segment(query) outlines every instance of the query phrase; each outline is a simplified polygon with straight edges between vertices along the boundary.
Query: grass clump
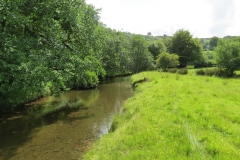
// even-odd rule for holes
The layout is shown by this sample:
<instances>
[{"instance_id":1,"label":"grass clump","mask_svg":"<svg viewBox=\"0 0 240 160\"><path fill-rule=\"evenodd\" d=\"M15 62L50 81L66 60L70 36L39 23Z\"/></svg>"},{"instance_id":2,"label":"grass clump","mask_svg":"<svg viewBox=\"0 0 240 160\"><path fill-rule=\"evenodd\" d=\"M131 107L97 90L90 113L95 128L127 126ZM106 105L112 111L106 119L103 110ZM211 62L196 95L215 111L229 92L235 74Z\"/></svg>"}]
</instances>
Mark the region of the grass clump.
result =
<instances>
[{"instance_id":1,"label":"grass clump","mask_svg":"<svg viewBox=\"0 0 240 160\"><path fill-rule=\"evenodd\" d=\"M186 68L179 68L181 69L173 68L169 68L167 71L167 72L172 73L177 73L183 75L189 74L188 73L188 69Z\"/></svg>"},{"instance_id":2,"label":"grass clump","mask_svg":"<svg viewBox=\"0 0 240 160\"><path fill-rule=\"evenodd\" d=\"M240 159L240 139L239 135L240 131L240 102L239 95L240 89L239 84L239 80L235 79L223 79L215 77L193 76L187 75L183 76L160 72L143 72L133 76L133 80L136 81L142 77L148 77L149 81L139 84L135 91L135 95L126 102L124 106L124 112L116 117L114 121L114 130L101 138L85 156L84 159L102 159L107 160L128 159L128 160L135 159L194 159L198 160L213 159L223 160L228 159L234 160Z\"/></svg>"},{"instance_id":3,"label":"grass clump","mask_svg":"<svg viewBox=\"0 0 240 160\"><path fill-rule=\"evenodd\" d=\"M195 71L196 75L202 75L211 76L226 77L225 71L223 69L217 68L207 68L203 69L198 69Z\"/></svg>"},{"instance_id":4,"label":"grass clump","mask_svg":"<svg viewBox=\"0 0 240 160\"><path fill-rule=\"evenodd\" d=\"M186 68L181 68L179 69L178 70L178 74L184 75L188 74L188 69Z\"/></svg>"},{"instance_id":5,"label":"grass clump","mask_svg":"<svg viewBox=\"0 0 240 160\"><path fill-rule=\"evenodd\" d=\"M205 75L205 73L204 69L198 69L195 71L196 75Z\"/></svg>"},{"instance_id":6,"label":"grass clump","mask_svg":"<svg viewBox=\"0 0 240 160\"><path fill-rule=\"evenodd\" d=\"M177 73L178 69L176 68L170 68L169 67L168 72L173 73Z\"/></svg>"}]
</instances>

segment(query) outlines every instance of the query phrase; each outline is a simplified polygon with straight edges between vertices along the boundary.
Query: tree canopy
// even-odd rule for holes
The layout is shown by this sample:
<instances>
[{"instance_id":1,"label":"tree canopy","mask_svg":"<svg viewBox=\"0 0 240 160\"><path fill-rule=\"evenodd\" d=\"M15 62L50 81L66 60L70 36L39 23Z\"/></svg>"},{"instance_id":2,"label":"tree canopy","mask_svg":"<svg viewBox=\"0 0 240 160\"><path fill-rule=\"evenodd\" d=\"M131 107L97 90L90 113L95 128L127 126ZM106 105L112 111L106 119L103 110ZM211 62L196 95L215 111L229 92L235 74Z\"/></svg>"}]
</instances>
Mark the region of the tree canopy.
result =
<instances>
[{"instance_id":1,"label":"tree canopy","mask_svg":"<svg viewBox=\"0 0 240 160\"><path fill-rule=\"evenodd\" d=\"M167 51L167 49L162 40L156 40L158 41L154 41L151 43L150 44L148 47L149 52L151 53L154 58L155 59L156 59L158 55L162 53Z\"/></svg>"},{"instance_id":2,"label":"tree canopy","mask_svg":"<svg viewBox=\"0 0 240 160\"><path fill-rule=\"evenodd\" d=\"M106 76L111 77L122 75L130 74L131 72L131 64L132 62L130 50L131 46L131 38L127 36L123 33L121 32L109 29L105 29L105 45L103 49L103 66L106 72Z\"/></svg>"},{"instance_id":3,"label":"tree canopy","mask_svg":"<svg viewBox=\"0 0 240 160\"><path fill-rule=\"evenodd\" d=\"M211 50L215 50L213 49L217 46L219 38L215 36L211 38L209 42L210 51Z\"/></svg>"},{"instance_id":4,"label":"tree canopy","mask_svg":"<svg viewBox=\"0 0 240 160\"><path fill-rule=\"evenodd\" d=\"M202 46L200 42L197 38L193 38L189 31L181 29L182 30L179 30L173 35L172 40L172 44L171 53L175 53L179 55L180 67L185 67L188 65L186 64L192 63L201 59L202 59Z\"/></svg>"},{"instance_id":5,"label":"tree canopy","mask_svg":"<svg viewBox=\"0 0 240 160\"><path fill-rule=\"evenodd\" d=\"M51 93L58 94L63 91L73 87L90 87L98 84L98 76L104 76L105 72L100 61L102 52L101 51L103 43L102 30L99 26L99 22L98 11L92 6L86 4L84 0L69 1L47 0L38 1L26 0L20 1L0 1L0 31L0 61L1 65L0 72L0 106L7 108L24 103L46 93Z\"/></svg>"},{"instance_id":6,"label":"tree canopy","mask_svg":"<svg viewBox=\"0 0 240 160\"><path fill-rule=\"evenodd\" d=\"M240 38L230 38L232 39L228 39L220 40L218 41L218 45L215 49L215 50L217 57L217 63L219 67L225 69L227 76L233 76L234 72L235 71L240 69Z\"/></svg>"},{"instance_id":7,"label":"tree canopy","mask_svg":"<svg viewBox=\"0 0 240 160\"><path fill-rule=\"evenodd\" d=\"M153 64L153 57L150 52L149 52L147 47L147 43L144 38L140 35L134 35L131 42L131 49L132 67L132 72L135 73L145 70L150 69L154 67Z\"/></svg>"}]
</instances>

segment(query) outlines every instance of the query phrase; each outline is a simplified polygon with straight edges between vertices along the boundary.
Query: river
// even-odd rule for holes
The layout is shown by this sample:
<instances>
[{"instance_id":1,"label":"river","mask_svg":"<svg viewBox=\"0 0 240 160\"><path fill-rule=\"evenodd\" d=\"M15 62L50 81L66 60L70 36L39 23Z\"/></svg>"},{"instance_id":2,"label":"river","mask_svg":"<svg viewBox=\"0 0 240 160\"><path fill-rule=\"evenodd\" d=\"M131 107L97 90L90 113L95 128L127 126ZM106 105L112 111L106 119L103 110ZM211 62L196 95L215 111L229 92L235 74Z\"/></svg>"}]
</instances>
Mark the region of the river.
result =
<instances>
[{"instance_id":1,"label":"river","mask_svg":"<svg viewBox=\"0 0 240 160\"><path fill-rule=\"evenodd\" d=\"M117 78L109 80L106 80L95 89L87 90L72 90L67 92L59 97L45 97L26 105L24 110L16 112L11 115L0 117L0 160L49 160L72 160L81 158L84 152L88 150L95 141L99 139L102 135L107 134L111 125L114 116L121 112L123 103L134 94L130 84L130 77L125 77L123 78Z\"/></svg>"}]
</instances>

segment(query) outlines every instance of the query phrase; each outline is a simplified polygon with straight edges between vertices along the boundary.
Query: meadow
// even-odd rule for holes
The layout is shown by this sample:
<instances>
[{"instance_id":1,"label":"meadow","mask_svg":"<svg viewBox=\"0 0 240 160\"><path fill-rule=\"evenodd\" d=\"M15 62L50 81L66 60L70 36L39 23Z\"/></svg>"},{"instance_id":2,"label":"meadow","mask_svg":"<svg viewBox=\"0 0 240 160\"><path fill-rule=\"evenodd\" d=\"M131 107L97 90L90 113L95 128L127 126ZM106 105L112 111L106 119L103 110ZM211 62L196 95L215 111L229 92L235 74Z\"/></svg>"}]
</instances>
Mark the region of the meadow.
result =
<instances>
[{"instance_id":1,"label":"meadow","mask_svg":"<svg viewBox=\"0 0 240 160\"><path fill-rule=\"evenodd\" d=\"M197 76L194 74L183 75L153 71L149 72L142 72L132 76L132 81L135 85L135 95L126 101L122 113L115 118L110 133L102 137L99 141L95 143L92 149L86 153L84 159L102 159L106 160L127 159L151 159L193 159L202 160L208 159L229 160L240 159L240 100L239 96L240 90L240 79L229 79L205 76Z\"/></svg>"}]
</instances>

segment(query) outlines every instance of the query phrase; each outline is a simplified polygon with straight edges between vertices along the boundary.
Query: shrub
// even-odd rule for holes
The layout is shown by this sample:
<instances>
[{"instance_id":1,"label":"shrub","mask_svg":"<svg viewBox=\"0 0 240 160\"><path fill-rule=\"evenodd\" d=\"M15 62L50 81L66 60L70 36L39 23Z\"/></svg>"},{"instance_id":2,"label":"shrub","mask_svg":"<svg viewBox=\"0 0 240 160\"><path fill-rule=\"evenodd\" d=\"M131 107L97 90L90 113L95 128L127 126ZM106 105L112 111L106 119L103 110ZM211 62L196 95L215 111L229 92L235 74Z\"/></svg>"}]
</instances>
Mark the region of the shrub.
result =
<instances>
[{"instance_id":1,"label":"shrub","mask_svg":"<svg viewBox=\"0 0 240 160\"><path fill-rule=\"evenodd\" d=\"M181 68L179 69L178 70L178 74L184 75L188 74L188 69L186 68Z\"/></svg>"},{"instance_id":2,"label":"shrub","mask_svg":"<svg viewBox=\"0 0 240 160\"><path fill-rule=\"evenodd\" d=\"M173 54L165 52L160 54L159 54L156 61L156 65L157 67L162 69L163 71L167 71L167 69L173 67L177 67L179 64L179 56L177 54Z\"/></svg>"},{"instance_id":3,"label":"shrub","mask_svg":"<svg viewBox=\"0 0 240 160\"><path fill-rule=\"evenodd\" d=\"M194 69L194 65L188 65L187 68L190 69Z\"/></svg>"},{"instance_id":4,"label":"shrub","mask_svg":"<svg viewBox=\"0 0 240 160\"><path fill-rule=\"evenodd\" d=\"M205 75L210 76L216 75L217 70L214 68L207 69L209 68L207 68L204 70L205 74Z\"/></svg>"},{"instance_id":5,"label":"shrub","mask_svg":"<svg viewBox=\"0 0 240 160\"><path fill-rule=\"evenodd\" d=\"M168 72L173 73L177 73L177 68L170 68L169 67Z\"/></svg>"},{"instance_id":6,"label":"shrub","mask_svg":"<svg viewBox=\"0 0 240 160\"><path fill-rule=\"evenodd\" d=\"M199 69L195 71L196 75L205 75L205 71L203 69Z\"/></svg>"},{"instance_id":7,"label":"shrub","mask_svg":"<svg viewBox=\"0 0 240 160\"><path fill-rule=\"evenodd\" d=\"M200 75L213 76L226 77L226 73L223 69L217 68L208 68L204 69L200 69L195 71L196 75Z\"/></svg>"}]
</instances>

